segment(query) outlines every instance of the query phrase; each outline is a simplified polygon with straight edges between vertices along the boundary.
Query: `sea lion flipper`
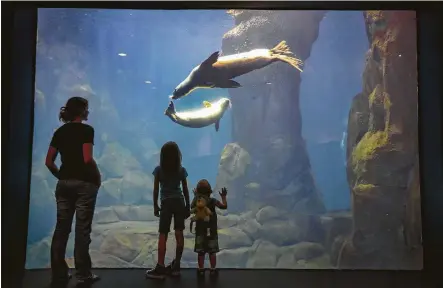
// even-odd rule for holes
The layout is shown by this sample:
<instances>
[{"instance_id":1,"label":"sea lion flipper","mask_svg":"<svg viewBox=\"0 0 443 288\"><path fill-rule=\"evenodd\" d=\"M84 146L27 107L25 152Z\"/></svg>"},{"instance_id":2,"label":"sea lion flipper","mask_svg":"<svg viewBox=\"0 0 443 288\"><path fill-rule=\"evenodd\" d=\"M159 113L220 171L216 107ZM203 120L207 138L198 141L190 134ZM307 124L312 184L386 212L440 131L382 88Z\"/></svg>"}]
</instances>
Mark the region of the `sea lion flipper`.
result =
<instances>
[{"instance_id":1,"label":"sea lion flipper","mask_svg":"<svg viewBox=\"0 0 443 288\"><path fill-rule=\"evenodd\" d=\"M224 81L215 83L215 86L213 87L222 88L237 88L242 87L241 84L233 80L228 80Z\"/></svg>"},{"instance_id":2,"label":"sea lion flipper","mask_svg":"<svg viewBox=\"0 0 443 288\"><path fill-rule=\"evenodd\" d=\"M215 51L217 52L212 53L207 59L202 62L201 66L206 66L214 64L218 60L220 52L219 51Z\"/></svg>"},{"instance_id":3,"label":"sea lion flipper","mask_svg":"<svg viewBox=\"0 0 443 288\"><path fill-rule=\"evenodd\" d=\"M203 106L207 108L211 107L213 105L211 103L207 101L203 101Z\"/></svg>"},{"instance_id":4,"label":"sea lion flipper","mask_svg":"<svg viewBox=\"0 0 443 288\"><path fill-rule=\"evenodd\" d=\"M219 130L220 122L218 119L215 123L215 129L217 133Z\"/></svg>"}]
</instances>

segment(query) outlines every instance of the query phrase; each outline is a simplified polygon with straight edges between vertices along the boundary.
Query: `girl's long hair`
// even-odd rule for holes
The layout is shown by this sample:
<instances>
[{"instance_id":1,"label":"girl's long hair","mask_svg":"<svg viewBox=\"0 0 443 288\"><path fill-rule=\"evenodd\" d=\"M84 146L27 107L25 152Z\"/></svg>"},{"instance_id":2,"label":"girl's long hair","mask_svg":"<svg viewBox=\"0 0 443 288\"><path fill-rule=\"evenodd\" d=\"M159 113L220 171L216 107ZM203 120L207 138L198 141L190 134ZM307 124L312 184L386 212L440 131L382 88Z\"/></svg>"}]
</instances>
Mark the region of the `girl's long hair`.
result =
<instances>
[{"instance_id":1,"label":"girl's long hair","mask_svg":"<svg viewBox=\"0 0 443 288\"><path fill-rule=\"evenodd\" d=\"M59 116L59 120L65 123L71 122L75 120L76 118L81 117L85 117L87 112L88 104L88 100L84 98L80 97L71 97L64 106L60 108Z\"/></svg>"},{"instance_id":2,"label":"girl's long hair","mask_svg":"<svg viewBox=\"0 0 443 288\"><path fill-rule=\"evenodd\" d=\"M180 150L178 146L175 142L171 141L169 141L162 146L160 156L160 167L163 172L167 175L177 175L180 170L182 166L182 155Z\"/></svg>"}]
</instances>

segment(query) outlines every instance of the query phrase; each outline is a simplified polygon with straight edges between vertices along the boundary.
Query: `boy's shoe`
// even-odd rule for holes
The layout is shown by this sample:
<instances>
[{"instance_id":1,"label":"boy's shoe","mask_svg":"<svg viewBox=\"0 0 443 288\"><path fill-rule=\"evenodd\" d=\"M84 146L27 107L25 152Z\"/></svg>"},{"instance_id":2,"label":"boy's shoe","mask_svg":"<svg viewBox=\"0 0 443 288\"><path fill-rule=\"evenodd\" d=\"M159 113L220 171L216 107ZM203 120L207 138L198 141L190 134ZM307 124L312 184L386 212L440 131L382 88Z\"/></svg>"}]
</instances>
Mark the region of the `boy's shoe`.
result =
<instances>
[{"instance_id":1,"label":"boy's shoe","mask_svg":"<svg viewBox=\"0 0 443 288\"><path fill-rule=\"evenodd\" d=\"M166 273L167 271L165 267L158 264L157 264L155 268L146 271L146 277L149 278L154 279L158 279L162 280L165 279Z\"/></svg>"},{"instance_id":2,"label":"boy's shoe","mask_svg":"<svg viewBox=\"0 0 443 288\"><path fill-rule=\"evenodd\" d=\"M166 268L167 273L171 275L172 276L176 277L180 276L180 262L178 262L174 259Z\"/></svg>"},{"instance_id":3,"label":"boy's shoe","mask_svg":"<svg viewBox=\"0 0 443 288\"><path fill-rule=\"evenodd\" d=\"M200 278L204 278L205 276L205 269L202 269L198 268L197 271L197 277Z\"/></svg>"},{"instance_id":4,"label":"boy's shoe","mask_svg":"<svg viewBox=\"0 0 443 288\"><path fill-rule=\"evenodd\" d=\"M218 275L218 270L214 268L215 269L210 269L210 277L216 278Z\"/></svg>"},{"instance_id":5,"label":"boy's shoe","mask_svg":"<svg viewBox=\"0 0 443 288\"><path fill-rule=\"evenodd\" d=\"M81 287L93 284L95 282L99 281L100 279L100 277L98 275L92 274L90 276L84 279L77 279L77 286Z\"/></svg>"}]
</instances>

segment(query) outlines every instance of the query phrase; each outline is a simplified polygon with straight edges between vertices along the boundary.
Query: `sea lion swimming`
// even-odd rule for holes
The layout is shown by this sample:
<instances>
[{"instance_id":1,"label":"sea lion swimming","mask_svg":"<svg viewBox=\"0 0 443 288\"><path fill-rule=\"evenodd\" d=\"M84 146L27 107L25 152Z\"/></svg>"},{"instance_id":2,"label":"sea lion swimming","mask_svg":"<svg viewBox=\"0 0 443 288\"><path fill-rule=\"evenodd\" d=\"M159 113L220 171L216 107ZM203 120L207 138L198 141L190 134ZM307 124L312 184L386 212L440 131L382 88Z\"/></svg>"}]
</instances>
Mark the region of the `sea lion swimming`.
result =
<instances>
[{"instance_id":1,"label":"sea lion swimming","mask_svg":"<svg viewBox=\"0 0 443 288\"><path fill-rule=\"evenodd\" d=\"M286 42L282 41L272 49L257 49L247 52L232 55L220 56L219 51L215 52L199 65L192 70L185 80L180 83L174 90L170 98L173 99L178 99L187 95L197 88L237 88L242 86L231 78L234 78L243 75L255 70L260 69L278 61L284 62L292 66L302 72L301 66L303 62L294 56Z\"/></svg>"},{"instance_id":2,"label":"sea lion swimming","mask_svg":"<svg viewBox=\"0 0 443 288\"><path fill-rule=\"evenodd\" d=\"M211 103L207 101L203 101L204 108L190 111L177 112L172 101L171 100L168 107L165 111L164 114L170 118L174 122L182 126L192 128L200 128L215 124L216 131L220 130L219 129L219 122L222 117L227 109L231 106L231 101L227 98L223 98Z\"/></svg>"}]
</instances>

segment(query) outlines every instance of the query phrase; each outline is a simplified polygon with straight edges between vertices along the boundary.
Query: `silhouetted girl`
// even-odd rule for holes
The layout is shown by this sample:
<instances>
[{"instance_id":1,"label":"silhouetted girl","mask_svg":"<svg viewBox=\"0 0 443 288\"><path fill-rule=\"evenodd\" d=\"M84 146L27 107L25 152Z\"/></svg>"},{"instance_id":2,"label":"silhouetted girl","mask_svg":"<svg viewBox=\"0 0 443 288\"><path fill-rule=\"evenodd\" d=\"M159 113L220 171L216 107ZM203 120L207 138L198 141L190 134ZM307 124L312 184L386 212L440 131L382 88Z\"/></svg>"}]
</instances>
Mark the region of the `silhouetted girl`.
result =
<instances>
[{"instance_id":1,"label":"silhouetted girl","mask_svg":"<svg viewBox=\"0 0 443 288\"><path fill-rule=\"evenodd\" d=\"M65 255L67 243L71 229L74 214L76 214L74 258L77 278L79 283L89 283L99 280L98 276L91 273L91 259L89 253L91 226L95 208L97 193L101 184L101 177L93 157L94 128L82 122L88 120L88 101L80 97L72 97L67 102L65 106L60 109L59 118L64 124L54 132L46 158L46 166L58 180L55 193L57 205L57 221L51 244L51 259L52 283L57 286L68 281L71 277L68 273L68 266L65 260ZM54 161L59 152L61 156L61 166L59 170Z\"/></svg>"},{"instance_id":2,"label":"silhouetted girl","mask_svg":"<svg viewBox=\"0 0 443 288\"><path fill-rule=\"evenodd\" d=\"M146 276L149 278L164 279L166 274L170 273L174 276L180 275L180 263L183 251L184 243L183 231L185 227L185 219L190 216L189 193L187 185L187 171L182 165L182 158L180 150L178 146L175 142L168 142L161 147L160 160L160 165L155 168L153 172L154 178L154 188L153 192L154 212L155 216L160 217L159 226L158 255L158 259L156 267L146 272ZM167 238L170 228L172 217L174 218L174 226L176 242L176 257L166 268L164 263L165 259ZM161 206L159 207L158 203L159 189L160 193Z\"/></svg>"}]
</instances>

